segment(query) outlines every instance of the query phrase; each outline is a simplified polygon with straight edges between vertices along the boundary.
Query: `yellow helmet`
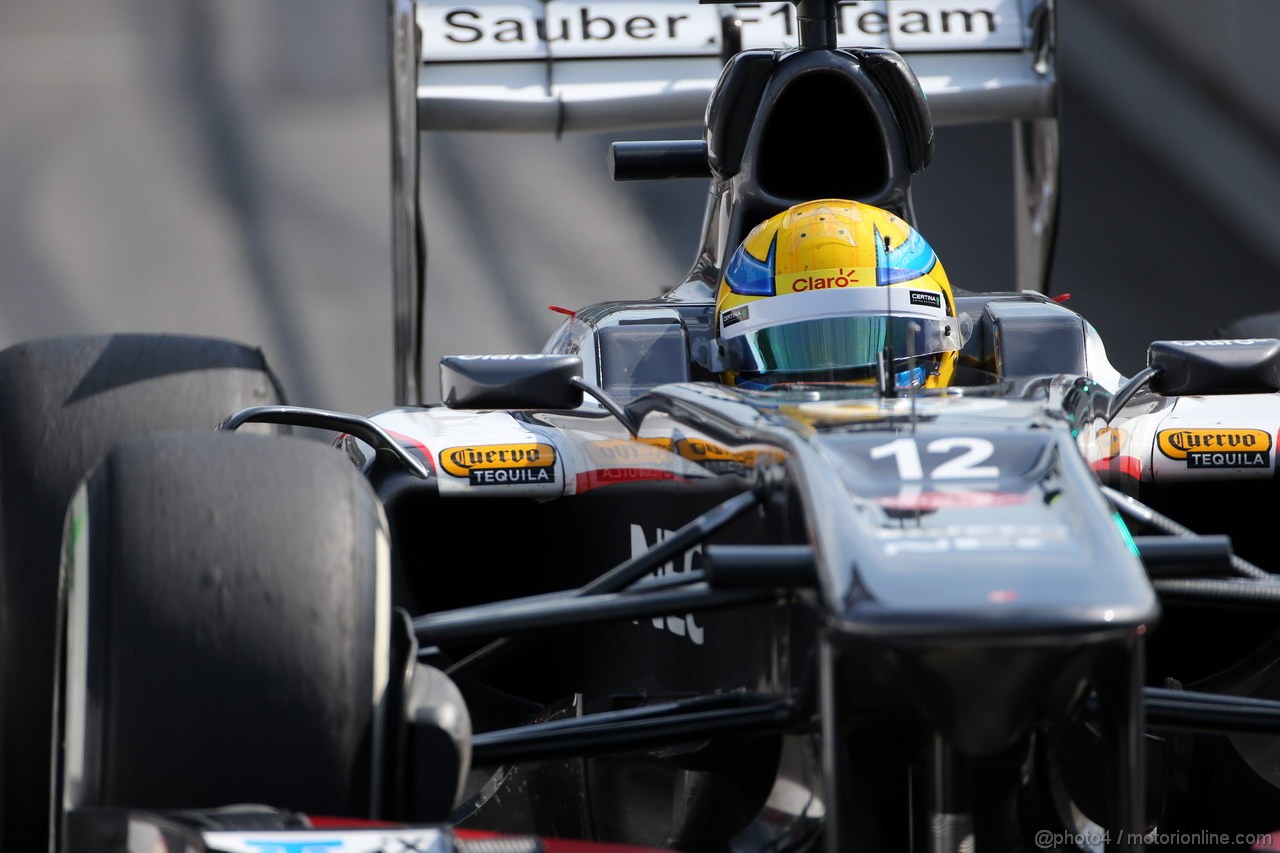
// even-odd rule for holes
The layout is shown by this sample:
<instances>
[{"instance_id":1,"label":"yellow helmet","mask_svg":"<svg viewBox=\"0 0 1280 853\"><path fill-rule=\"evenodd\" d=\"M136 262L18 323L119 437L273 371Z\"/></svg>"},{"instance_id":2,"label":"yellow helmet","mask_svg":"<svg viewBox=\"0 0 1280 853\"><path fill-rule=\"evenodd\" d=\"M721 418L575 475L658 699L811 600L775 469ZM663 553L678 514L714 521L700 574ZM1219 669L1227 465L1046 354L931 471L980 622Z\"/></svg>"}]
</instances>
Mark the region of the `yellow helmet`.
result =
<instances>
[{"instance_id":1,"label":"yellow helmet","mask_svg":"<svg viewBox=\"0 0 1280 853\"><path fill-rule=\"evenodd\" d=\"M886 210L851 200L827 199L798 204L756 226L726 264L716 300L716 332L728 383L746 387L764 387L783 382L826 382L873 379L882 353L889 352L898 387L944 387L950 383L964 337L947 276L933 249L911 225Z\"/></svg>"}]
</instances>

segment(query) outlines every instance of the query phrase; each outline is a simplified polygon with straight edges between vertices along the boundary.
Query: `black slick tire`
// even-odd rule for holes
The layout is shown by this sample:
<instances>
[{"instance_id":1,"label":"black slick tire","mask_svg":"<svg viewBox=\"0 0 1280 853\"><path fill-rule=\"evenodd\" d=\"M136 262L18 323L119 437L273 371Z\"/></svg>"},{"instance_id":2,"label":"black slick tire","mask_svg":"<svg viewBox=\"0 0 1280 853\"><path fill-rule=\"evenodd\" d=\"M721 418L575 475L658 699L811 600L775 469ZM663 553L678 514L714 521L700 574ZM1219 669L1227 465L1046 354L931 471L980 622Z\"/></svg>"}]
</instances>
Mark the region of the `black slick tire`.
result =
<instances>
[{"instance_id":1,"label":"black slick tire","mask_svg":"<svg viewBox=\"0 0 1280 853\"><path fill-rule=\"evenodd\" d=\"M62 671L61 798L70 807L201 809L240 803L259 803L315 814L370 817L378 808L383 709L389 676L391 624L388 538L381 508L369 485L340 453L319 443L278 436L188 433L135 438L119 444L76 494L68 511L64 565L66 629Z\"/></svg>"}]
</instances>

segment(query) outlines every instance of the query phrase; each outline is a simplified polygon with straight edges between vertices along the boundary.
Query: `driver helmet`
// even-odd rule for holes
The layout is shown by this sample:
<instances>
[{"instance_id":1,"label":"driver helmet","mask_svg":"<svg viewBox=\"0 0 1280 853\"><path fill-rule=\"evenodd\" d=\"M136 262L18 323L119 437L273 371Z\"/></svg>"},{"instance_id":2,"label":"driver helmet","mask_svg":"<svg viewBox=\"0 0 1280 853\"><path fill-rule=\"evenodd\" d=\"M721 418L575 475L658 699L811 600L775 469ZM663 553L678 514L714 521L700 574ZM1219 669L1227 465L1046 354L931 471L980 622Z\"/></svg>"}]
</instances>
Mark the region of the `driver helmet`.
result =
<instances>
[{"instance_id":1,"label":"driver helmet","mask_svg":"<svg viewBox=\"0 0 1280 853\"><path fill-rule=\"evenodd\" d=\"M968 316L957 317L949 280L933 249L910 224L886 210L852 200L826 199L798 204L756 226L733 254L725 268L716 299L716 331L726 383L747 388L766 388L779 383L875 380L882 355L889 356L896 387L946 387L952 380L958 353L968 332Z\"/></svg>"}]
</instances>

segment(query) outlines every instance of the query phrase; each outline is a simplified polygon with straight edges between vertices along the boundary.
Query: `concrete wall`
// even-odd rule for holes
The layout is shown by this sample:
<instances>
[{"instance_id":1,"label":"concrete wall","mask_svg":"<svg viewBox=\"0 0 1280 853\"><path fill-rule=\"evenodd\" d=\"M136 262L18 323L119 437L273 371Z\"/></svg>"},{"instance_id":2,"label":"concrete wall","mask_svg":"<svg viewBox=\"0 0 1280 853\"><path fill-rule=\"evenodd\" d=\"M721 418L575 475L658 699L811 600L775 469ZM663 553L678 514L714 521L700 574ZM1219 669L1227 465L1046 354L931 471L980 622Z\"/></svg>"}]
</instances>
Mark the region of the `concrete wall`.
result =
<instances>
[{"instance_id":1,"label":"concrete wall","mask_svg":"<svg viewBox=\"0 0 1280 853\"><path fill-rule=\"evenodd\" d=\"M1210 0L1129 0L1115 5L1118 20L1149 41L1166 58L1175 79L1197 83L1225 102L1245 124L1256 124L1258 132L1268 133L1280 144L1280 50L1276 49L1280 33L1280 4L1272 0L1232 0L1223 3Z\"/></svg>"}]
</instances>

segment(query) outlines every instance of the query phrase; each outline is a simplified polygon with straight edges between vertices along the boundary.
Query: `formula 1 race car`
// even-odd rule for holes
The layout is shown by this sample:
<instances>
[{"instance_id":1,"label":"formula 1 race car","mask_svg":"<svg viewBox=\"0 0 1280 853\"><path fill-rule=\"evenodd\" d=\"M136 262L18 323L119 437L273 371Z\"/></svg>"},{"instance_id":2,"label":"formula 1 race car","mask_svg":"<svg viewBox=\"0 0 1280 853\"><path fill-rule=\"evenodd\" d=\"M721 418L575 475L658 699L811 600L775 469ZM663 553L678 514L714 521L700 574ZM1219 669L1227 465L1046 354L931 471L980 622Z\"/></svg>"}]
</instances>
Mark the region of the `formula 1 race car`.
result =
<instances>
[{"instance_id":1,"label":"formula 1 race car","mask_svg":"<svg viewBox=\"0 0 1280 853\"><path fill-rule=\"evenodd\" d=\"M368 417L288 405L259 352L223 341L155 336L42 340L0 352L0 584L4 610L0 844L7 850L129 851L690 850L1121 850L1216 845L1280 850L1280 638L1270 530L1238 509L1275 501L1280 341L1259 316L1222 339L1153 342L1147 368L1127 379L1111 368L1093 326L1044 293L1057 190L1053 2L892 0L885 4L800 0L794 16L666 0L641 5L544 3L428 7L392 0L398 350L396 406ZM617 179L704 175L711 183L703 242L689 277L658 298L597 304L573 312L539 354L449 356L441 363L442 404L421 405L421 235L416 217L418 114L447 126L599 126L674 117L702 98L706 133L700 141L617 143L610 158ZM911 178L930 163L934 120L1013 119L1025 205L1017 250L1024 291L983 293L897 286L933 268L919 242L874 241L875 256L909 258L791 280L792 293L839 290L856 274L888 275L863 290L885 303L886 319L858 377L815 374L736 382L766 352L732 343L743 329L767 330L765 302L723 302L724 288L756 299L750 259L759 224L808 204L872 206L892 222L912 222ZM587 84L617 56L644 86ZM548 88L541 96L491 83L532 70ZM763 20L798 47L750 46ZM947 353L947 383L921 366L939 350ZM294 428L332 431L332 446L286 434ZM701 90L694 72L708 63L724 70ZM826 133L792 132L820 112Z\"/></svg>"}]
</instances>

